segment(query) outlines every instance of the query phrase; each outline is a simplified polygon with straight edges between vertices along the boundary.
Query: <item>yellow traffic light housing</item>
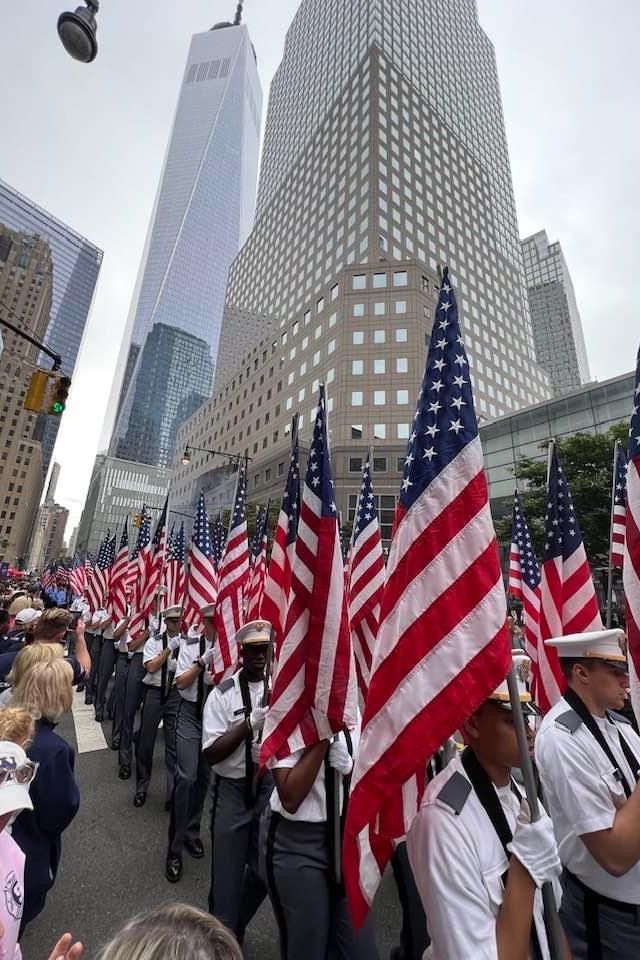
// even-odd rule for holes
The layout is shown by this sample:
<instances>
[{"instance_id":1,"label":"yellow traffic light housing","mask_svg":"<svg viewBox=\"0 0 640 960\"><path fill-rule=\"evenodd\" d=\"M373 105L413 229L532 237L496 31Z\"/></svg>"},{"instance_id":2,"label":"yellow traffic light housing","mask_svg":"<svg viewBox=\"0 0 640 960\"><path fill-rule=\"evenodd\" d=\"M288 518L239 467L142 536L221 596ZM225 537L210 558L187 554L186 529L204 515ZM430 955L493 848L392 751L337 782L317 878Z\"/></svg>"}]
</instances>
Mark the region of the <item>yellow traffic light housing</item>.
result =
<instances>
[{"instance_id":1,"label":"yellow traffic light housing","mask_svg":"<svg viewBox=\"0 0 640 960\"><path fill-rule=\"evenodd\" d=\"M132 526L135 528L140 528L142 521L142 514L138 513L136 513L133 518L132 522Z\"/></svg>"},{"instance_id":2,"label":"yellow traffic light housing","mask_svg":"<svg viewBox=\"0 0 640 960\"><path fill-rule=\"evenodd\" d=\"M33 372L23 405L26 410L37 413L41 412L49 384L49 379L50 375L48 371L38 369Z\"/></svg>"},{"instance_id":3,"label":"yellow traffic light housing","mask_svg":"<svg viewBox=\"0 0 640 960\"><path fill-rule=\"evenodd\" d=\"M65 410L69 391L71 384L71 378L57 374L51 393L50 401L47 412L51 415L60 417Z\"/></svg>"}]
</instances>

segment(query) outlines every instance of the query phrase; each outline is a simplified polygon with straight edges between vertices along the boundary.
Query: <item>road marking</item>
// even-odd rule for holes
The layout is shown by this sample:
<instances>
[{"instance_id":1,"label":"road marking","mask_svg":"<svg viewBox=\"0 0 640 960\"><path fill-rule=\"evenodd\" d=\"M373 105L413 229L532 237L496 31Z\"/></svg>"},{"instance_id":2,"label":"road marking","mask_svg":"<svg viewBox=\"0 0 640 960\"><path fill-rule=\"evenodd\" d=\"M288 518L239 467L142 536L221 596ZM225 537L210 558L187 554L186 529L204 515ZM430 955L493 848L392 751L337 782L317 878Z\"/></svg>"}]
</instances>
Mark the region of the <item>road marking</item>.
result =
<instances>
[{"instance_id":1,"label":"road marking","mask_svg":"<svg viewBox=\"0 0 640 960\"><path fill-rule=\"evenodd\" d=\"M74 722L78 754L107 749L107 743L100 723L96 722L94 718L94 707L84 703L84 693L75 692L72 707L72 714Z\"/></svg>"}]
</instances>

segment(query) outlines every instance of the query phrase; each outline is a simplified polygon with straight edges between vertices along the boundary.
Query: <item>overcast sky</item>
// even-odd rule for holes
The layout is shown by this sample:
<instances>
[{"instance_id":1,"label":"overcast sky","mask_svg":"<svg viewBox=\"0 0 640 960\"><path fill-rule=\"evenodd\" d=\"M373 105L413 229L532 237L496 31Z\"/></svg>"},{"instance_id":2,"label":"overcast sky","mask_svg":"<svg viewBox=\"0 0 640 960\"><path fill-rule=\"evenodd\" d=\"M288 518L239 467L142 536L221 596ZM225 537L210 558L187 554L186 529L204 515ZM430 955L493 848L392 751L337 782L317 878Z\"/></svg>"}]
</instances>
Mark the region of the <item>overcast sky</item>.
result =
<instances>
[{"instance_id":1,"label":"overcast sky","mask_svg":"<svg viewBox=\"0 0 640 960\"><path fill-rule=\"evenodd\" d=\"M234 14L236 0L154 0L153 4L121 0L102 0L99 15L99 56L91 66L77 64L65 54L56 35L56 19L66 0L2 0L0 7L0 60L3 80L0 177L104 249L105 256L94 305L55 453L63 468L56 498L72 510L70 528L78 522L100 438L114 371L191 36ZM604 379L632 369L640 333L636 305L640 299L639 70L640 3L635 0L615 0L604 16L601 0L478 0L480 22L496 47L521 236L546 228L551 240L560 239L574 280L593 377ZM252 35L265 94L281 56L285 33L299 0L245 0L245 18Z\"/></svg>"}]
</instances>

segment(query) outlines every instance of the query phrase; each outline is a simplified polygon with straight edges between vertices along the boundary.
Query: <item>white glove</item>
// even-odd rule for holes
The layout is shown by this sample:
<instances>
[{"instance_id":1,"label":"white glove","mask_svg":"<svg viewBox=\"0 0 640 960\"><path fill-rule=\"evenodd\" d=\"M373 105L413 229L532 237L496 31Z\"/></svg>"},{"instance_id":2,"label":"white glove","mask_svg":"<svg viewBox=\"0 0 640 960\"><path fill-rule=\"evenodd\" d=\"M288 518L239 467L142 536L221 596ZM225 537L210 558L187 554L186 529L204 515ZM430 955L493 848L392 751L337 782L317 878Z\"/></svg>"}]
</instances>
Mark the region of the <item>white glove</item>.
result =
<instances>
[{"instance_id":1,"label":"white glove","mask_svg":"<svg viewBox=\"0 0 640 960\"><path fill-rule=\"evenodd\" d=\"M328 758L330 766L346 777L351 773L353 766L353 762L346 745L343 741L339 739L331 743L328 752Z\"/></svg>"},{"instance_id":2,"label":"white glove","mask_svg":"<svg viewBox=\"0 0 640 960\"><path fill-rule=\"evenodd\" d=\"M251 753L252 761L255 765L259 765L260 754L261 750L261 744L253 740L251 747Z\"/></svg>"},{"instance_id":3,"label":"white glove","mask_svg":"<svg viewBox=\"0 0 640 960\"><path fill-rule=\"evenodd\" d=\"M210 647L199 659L199 661L205 668L209 666L213 659L214 655L214 647Z\"/></svg>"},{"instance_id":4,"label":"white glove","mask_svg":"<svg viewBox=\"0 0 640 960\"><path fill-rule=\"evenodd\" d=\"M168 639L167 646L170 651L173 652L179 648L180 644L180 636L178 635Z\"/></svg>"},{"instance_id":5,"label":"white glove","mask_svg":"<svg viewBox=\"0 0 640 960\"><path fill-rule=\"evenodd\" d=\"M530 823L530 814L527 802L523 799L513 840L507 847L526 869L538 887L560 876L562 869L558 853L552 821L545 812L536 823Z\"/></svg>"},{"instance_id":6,"label":"white glove","mask_svg":"<svg viewBox=\"0 0 640 960\"><path fill-rule=\"evenodd\" d=\"M258 732L263 728L268 709L267 707L261 707L254 707L250 714L249 721L250 726L253 732Z\"/></svg>"}]
</instances>

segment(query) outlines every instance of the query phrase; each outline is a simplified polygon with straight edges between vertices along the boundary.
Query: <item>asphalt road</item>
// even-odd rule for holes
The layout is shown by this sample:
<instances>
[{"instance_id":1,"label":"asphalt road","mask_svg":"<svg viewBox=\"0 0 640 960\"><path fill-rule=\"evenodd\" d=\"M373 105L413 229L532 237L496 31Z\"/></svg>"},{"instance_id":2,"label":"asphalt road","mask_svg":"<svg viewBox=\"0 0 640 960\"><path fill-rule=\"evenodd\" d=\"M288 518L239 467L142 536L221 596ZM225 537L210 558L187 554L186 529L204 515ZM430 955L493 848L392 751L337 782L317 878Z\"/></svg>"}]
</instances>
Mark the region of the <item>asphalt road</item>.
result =
<instances>
[{"instance_id":1,"label":"asphalt road","mask_svg":"<svg viewBox=\"0 0 640 960\"><path fill-rule=\"evenodd\" d=\"M208 825L203 824L202 836L207 852L205 860L195 861L185 855L183 880L177 886L170 886L164 876L168 814L164 812L162 738L158 738L153 780L145 808L133 808L134 781L122 782L117 778L117 755L107 749L95 723L92 728L82 716L64 717L57 731L75 747L84 749L76 756L76 771L81 793L81 805L78 815L64 835L61 868L44 911L26 930L22 944L24 960L48 960L52 946L59 935L68 930L85 944L85 959L94 960L101 947L128 918L158 903L178 899L206 909L209 880ZM379 892L374 911L380 960L387 960L390 950L398 941L400 922L399 906L392 877L387 875ZM250 925L245 942L245 957L249 960L279 960L277 929L268 899ZM108 739L110 724L103 724L104 736Z\"/></svg>"}]
</instances>

